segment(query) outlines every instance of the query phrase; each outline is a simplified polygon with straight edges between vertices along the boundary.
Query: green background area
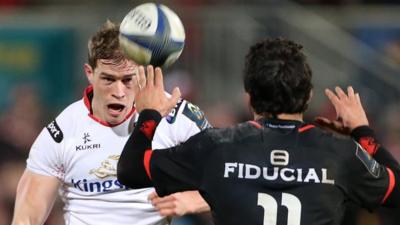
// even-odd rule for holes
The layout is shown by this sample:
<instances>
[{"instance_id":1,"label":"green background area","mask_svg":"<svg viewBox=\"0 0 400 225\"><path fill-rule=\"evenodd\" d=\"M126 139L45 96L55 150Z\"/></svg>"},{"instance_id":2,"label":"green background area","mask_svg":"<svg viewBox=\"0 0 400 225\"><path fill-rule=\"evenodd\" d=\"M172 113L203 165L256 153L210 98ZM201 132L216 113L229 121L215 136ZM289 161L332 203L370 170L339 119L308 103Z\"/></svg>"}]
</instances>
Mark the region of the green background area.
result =
<instances>
[{"instance_id":1,"label":"green background area","mask_svg":"<svg viewBox=\"0 0 400 225\"><path fill-rule=\"evenodd\" d=\"M58 108L62 105L66 105L71 100L71 89L74 81L73 74L74 60L76 56L74 31L72 29L60 28L0 28L0 93L2 97L0 100L1 109L12 103L13 99L11 98L10 93L16 85L27 83L33 85L37 90L43 103L47 106Z\"/></svg>"}]
</instances>

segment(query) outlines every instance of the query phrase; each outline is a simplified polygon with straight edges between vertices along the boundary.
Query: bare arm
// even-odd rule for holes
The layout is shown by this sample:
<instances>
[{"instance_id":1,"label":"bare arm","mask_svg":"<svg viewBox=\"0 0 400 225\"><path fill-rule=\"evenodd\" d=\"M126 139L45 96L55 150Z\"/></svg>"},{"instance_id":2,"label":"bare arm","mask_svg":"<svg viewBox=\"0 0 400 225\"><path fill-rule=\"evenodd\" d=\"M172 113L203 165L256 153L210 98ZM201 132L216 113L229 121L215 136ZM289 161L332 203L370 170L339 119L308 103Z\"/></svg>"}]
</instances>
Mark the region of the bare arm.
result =
<instances>
[{"instance_id":1,"label":"bare arm","mask_svg":"<svg viewBox=\"0 0 400 225\"><path fill-rule=\"evenodd\" d=\"M199 213L206 212L210 211L210 207L201 196L198 191L187 191L183 192L178 192L164 197L160 197L154 192L149 195L149 199L162 216L181 216L187 214Z\"/></svg>"},{"instance_id":2,"label":"bare arm","mask_svg":"<svg viewBox=\"0 0 400 225\"><path fill-rule=\"evenodd\" d=\"M55 200L57 195L57 191L60 185L60 181L55 177L39 175L27 170L25 170L20 180L17 188L17 192L14 211L14 215L12 225L42 225L45 221L50 212Z\"/></svg>"}]
</instances>

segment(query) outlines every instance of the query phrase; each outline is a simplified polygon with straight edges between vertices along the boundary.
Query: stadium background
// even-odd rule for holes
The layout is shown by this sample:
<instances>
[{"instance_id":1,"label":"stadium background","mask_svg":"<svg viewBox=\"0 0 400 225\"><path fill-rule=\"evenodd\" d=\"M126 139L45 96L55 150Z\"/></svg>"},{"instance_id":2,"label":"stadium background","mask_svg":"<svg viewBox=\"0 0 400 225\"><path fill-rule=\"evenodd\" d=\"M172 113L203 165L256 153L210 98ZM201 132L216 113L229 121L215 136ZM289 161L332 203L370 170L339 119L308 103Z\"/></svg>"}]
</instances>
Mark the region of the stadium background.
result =
<instances>
[{"instance_id":1,"label":"stadium background","mask_svg":"<svg viewBox=\"0 0 400 225\"><path fill-rule=\"evenodd\" d=\"M382 142L391 149L393 153L400 161L400 0L254 0L172 0L156 2L164 3L177 12L183 21L186 31L187 39L184 53L176 64L165 71L167 87L180 86L184 96L200 106L214 126L224 127L251 118L244 103L241 76L245 54L249 45L264 37L285 36L304 45L314 72L314 98L306 118L311 121L315 115L334 117L334 113L323 93L324 88L328 87L353 85L360 92L373 127L378 130ZM87 39L107 18L118 23L132 7L145 1L108 0L0 0L0 182L0 225L10 224L16 185L24 167L29 148L41 128L70 103L80 98L87 83L81 66L86 61ZM400 210L381 210L372 214L351 205L344 224L373 225L395 225L400 221ZM46 224L50 225L63 224L59 202Z\"/></svg>"}]
</instances>

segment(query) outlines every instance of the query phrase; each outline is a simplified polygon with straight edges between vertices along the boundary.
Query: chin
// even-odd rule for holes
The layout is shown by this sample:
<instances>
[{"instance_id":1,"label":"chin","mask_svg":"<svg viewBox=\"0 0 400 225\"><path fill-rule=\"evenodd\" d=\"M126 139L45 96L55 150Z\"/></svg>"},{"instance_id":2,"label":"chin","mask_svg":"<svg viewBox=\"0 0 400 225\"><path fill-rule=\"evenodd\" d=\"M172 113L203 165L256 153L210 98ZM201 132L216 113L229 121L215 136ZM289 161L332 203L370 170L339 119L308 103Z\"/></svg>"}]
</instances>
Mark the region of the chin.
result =
<instances>
[{"instance_id":1,"label":"chin","mask_svg":"<svg viewBox=\"0 0 400 225\"><path fill-rule=\"evenodd\" d=\"M110 118L107 122L112 125L117 125L121 123L122 121L123 123L124 118Z\"/></svg>"}]
</instances>

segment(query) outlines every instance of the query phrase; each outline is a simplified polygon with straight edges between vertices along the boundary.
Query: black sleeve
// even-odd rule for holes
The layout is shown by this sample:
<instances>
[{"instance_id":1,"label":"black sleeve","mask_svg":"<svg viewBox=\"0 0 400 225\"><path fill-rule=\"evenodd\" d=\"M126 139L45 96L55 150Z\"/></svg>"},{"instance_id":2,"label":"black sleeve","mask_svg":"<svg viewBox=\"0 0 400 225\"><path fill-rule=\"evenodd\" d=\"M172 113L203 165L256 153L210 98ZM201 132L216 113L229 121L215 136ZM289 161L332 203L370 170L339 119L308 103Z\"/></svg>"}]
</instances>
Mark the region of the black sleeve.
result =
<instances>
[{"instance_id":1,"label":"black sleeve","mask_svg":"<svg viewBox=\"0 0 400 225\"><path fill-rule=\"evenodd\" d=\"M164 196L172 193L189 190L200 190L201 188L203 173L205 166L207 166L208 157L211 157L211 152L214 148L214 143L210 137L207 129L189 138L186 142L173 148L161 150L155 150L152 155L150 163L152 181L159 196Z\"/></svg>"},{"instance_id":2,"label":"black sleeve","mask_svg":"<svg viewBox=\"0 0 400 225\"><path fill-rule=\"evenodd\" d=\"M131 188L141 188L154 186L159 196L162 196L181 191L199 189L202 177L202 172L207 158L211 149L212 141L208 135L207 130L201 132L191 137L184 143L174 147L152 151L151 147L151 143L156 127L161 120L161 116L157 111L151 110L145 110L140 113L138 121L133 132L125 146L118 162L117 171L118 180L123 184Z\"/></svg>"},{"instance_id":3,"label":"black sleeve","mask_svg":"<svg viewBox=\"0 0 400 225\"><path fill-rule=\"evenodd\" d=\"M151 181L148 177L144 162L146 150L151 152L151 144L154 133L157 126L161 120L161 115L157 111L153 110L144 110L140 113L138 121L135 127L133 132L125 145L122 152L117 165L117 177L120 183L125 185L131 188L138 188L151 187L153 186Z\"/></svg>"},{"instance_id":4,"label":"black sleeve","mask_svg":"<svg viewBox=\"0 0 400 225\"><path fill-rule=\"evenodd\" d=\"M393 207L400 207L400 168L399 164L390 153L390 152L380 145L376 138L373 130L367 126L362 126L357 128L352 131L351 136L381 165L385 167L385 172L388 176L387 181L387 189L382 201L384 206Z\"/></svg>"}]
</instances>

